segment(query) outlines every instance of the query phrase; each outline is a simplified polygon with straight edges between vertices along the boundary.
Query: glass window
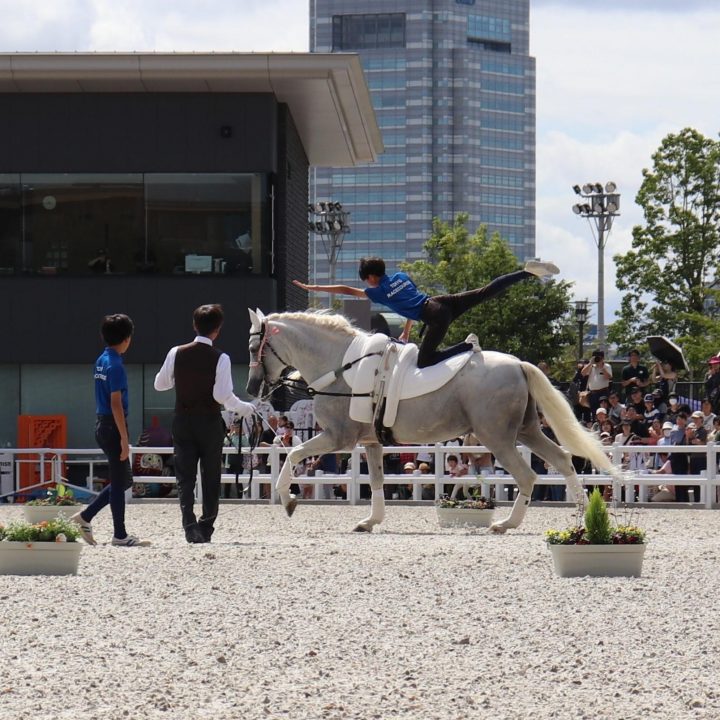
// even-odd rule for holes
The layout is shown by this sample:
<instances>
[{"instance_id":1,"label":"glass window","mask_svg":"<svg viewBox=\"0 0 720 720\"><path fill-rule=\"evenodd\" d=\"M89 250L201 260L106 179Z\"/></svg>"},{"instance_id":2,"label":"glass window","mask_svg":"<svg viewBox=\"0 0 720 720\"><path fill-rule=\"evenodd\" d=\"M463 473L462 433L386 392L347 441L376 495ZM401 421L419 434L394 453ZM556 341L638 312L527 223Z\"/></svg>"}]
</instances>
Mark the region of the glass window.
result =
<instances>
[{"instance_id":1,"label":"glass window","mask_svg":"<svg viewBox=\"0 0 720 720\"><path fill-rule=\"evenodd\" d=\"M20 176L16 174L0 174L0 274L14 274L19 268L19 259L18 255L22 233L22 208Z\"/></svg>"},{"instance_id":2,"label":"glass window","mask_svg":"<svg viewBox=\"0 0 720 720\"><path fill-rule=\"evenodd\" d=\"M22 174L23 235L20 244L20 265L23 272L38 272L42 274L78 274L116 272L126 273L135 270L135 261L144 244L144 211L142 175L51 174Z\"/></svg>"},{"instance_id":3,"label":"glass window","mask_svg":"<svg viewBox=\"0 0 720 720\"><path fill-rule=\"evenodd\" d=\"M266 208L265 178L259 175L245 174L154 174L146 176L147 228L147 263L153 263L162 272L184 273L203 272L220 272L226 274L264 273L268 255L263 243Z\"/></svg>"},{"instance_id":4,"label":"glass window","mask_svg":"<svg viewBox=\"0 0 720 720\"><path fill-rule=\"evenodd\" d=\"M271 250L267 177L259 174L40 174L0 175L0 275L22 272L55 275L210 272L227 274L246 273L267 274Z\"/></svg>"},{"instance_id":5,"label":"glass window","mask_svg":"<svg viewBox=\"0 0 720 720\"><path fill-rule=\"evenodd\" d=\"M337 15L333 16L333 51L387 48L401 48L405 46L405 13L400 13L389 14Z\"/></svg>"}]
</instances>

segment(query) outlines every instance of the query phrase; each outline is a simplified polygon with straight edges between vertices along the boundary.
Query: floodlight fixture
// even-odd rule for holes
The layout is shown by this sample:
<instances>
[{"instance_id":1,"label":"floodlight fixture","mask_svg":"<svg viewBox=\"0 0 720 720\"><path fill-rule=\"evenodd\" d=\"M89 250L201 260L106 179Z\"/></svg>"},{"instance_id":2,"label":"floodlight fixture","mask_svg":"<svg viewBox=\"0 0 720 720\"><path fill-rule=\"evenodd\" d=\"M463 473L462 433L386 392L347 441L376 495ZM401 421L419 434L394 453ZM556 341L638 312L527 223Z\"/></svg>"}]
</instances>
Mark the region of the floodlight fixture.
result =
<instances>
[{"instance_id":1,"label":"floodlight fixture","mask_svg":"<svg viewBox=\"0 0 720 720\"><path fill-rule=\"evenodd\" d=\"M582 194L581 193L581 187L577 184L572 186L573 191L578 195Z\"/></svg>"},{"instance_id":2,"label":"floodlight fixture","mask_svg":"<svg viewBox=\"0 0 720 720\"><path fill-rule=\"evenodd\" d=\"M608 236L611 230L613 219L617 216L620 203L620 195L617 191L617 186L615 182L609 181L604 185L598 182L587 182L582 187L582 196L586 202L574 204L572 208L574 213L588 220L592 228L598 251L598 296L597 335L598 347L604 348L606 343L604 309L604 252ZM578 302L575 309L577 322L583 323L587 316L583 314L583 306ZM579 354L582 355L582 338L580 338L579 349ZM577 186L572 186L577 195Z\"/></svg>"}]
</instances>

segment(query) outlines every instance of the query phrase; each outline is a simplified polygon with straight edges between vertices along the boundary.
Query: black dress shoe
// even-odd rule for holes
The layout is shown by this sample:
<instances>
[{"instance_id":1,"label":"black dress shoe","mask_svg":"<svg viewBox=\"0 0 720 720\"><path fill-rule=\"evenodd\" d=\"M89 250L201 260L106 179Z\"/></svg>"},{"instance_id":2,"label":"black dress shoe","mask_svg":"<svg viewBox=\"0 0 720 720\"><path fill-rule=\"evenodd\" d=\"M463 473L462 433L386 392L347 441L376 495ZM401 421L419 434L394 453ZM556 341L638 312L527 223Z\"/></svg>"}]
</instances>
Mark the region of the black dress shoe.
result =
<instances>
[{"instance_id":1,"label":"black dress shoe","mask_svg":"<svg viewBox=\"0 0 720 720\"><path fill-rule=\"evenodd\" d=\"M200 523L198 524L198 528L200 532L204 539L204 542L210 543L212 535L214 531L214 528Z\"/></svg>"},{"instance_id":2,"label":"black dress shoe","mask_svg":"<svg viewBox=\"0 0 720 720\"><path fill-rule=\"evenodd\" d=\"M185 534L187 542L195 544L199 543L203 543L207 542L204 534L199 527L196 525L190 527L185 530Z\"/></svg>"}]
</instances>

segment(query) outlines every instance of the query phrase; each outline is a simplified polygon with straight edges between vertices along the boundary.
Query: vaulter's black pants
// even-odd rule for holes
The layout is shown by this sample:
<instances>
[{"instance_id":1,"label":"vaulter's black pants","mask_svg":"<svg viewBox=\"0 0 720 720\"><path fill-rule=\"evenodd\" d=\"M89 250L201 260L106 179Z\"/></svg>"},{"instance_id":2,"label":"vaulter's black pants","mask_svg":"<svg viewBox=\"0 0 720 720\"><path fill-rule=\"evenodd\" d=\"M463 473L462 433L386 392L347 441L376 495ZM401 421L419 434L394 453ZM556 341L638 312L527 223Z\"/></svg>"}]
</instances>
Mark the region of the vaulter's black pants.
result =
<instances>
[{"instance_id":1,"label":"vaulter's black pants","mask_svg":"<svg viewBox=\"0 0 720 720\"><path fill-rule=\"evenodd\" d=\"M418 361L418 368L426 367L473 348L470 344L463 342L441 351L437 351L452 321L471 308L500 294L513 284L535 276L523 269L497 278L486 286L465 292L431 297L424 305L421 314L421 320L425 323L426 327L419 350Z\"/></svg>"},{"instance_id":2,"label":"vaulter's black pants","mask_svg":"<svg viewBox=\"0 0 720 720\"><path fill-rule=\"evenodd\" d=\"M175 414L172 429L175 460L175 471L183 527L187 535L189 529L197 525L208 540L214 531L214 523L218 513L221 479L223 442L225 435L225 424L220 413L200 415ZM202 515L198 521L194 512L194 493L197 476L198 461L200 465L202 490Z\"/></svg>"}]
</instances>

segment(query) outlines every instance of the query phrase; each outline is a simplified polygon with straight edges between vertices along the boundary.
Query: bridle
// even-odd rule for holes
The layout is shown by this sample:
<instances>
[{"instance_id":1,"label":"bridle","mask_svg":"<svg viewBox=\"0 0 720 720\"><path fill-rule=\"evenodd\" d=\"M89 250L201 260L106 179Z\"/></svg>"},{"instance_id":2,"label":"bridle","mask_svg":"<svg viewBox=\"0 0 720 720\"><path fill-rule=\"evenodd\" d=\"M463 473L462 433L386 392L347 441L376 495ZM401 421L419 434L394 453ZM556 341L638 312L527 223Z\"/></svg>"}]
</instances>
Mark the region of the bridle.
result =
<instances>
[{"instance_id":1,"label":"bridle","mask_svg":"<svg viewBox=\"0 0 720 720\"><path fill-rule=\"evenodd\" d=\"M257 360L251 360L249 364L250 370L259 366L263 371L263 384L268 386L269 390L266 394L262 396L261 400L265 400L279 387L285 386L292 387L289 383L294 382L280 376L274 381L270 378L264 360L264 352L266 348L280 363L284 369L291 367L289 363L284 360L273 347L269 341L267 329L267 323L263 322L259 331L250 332L250 337L256 336L260 336L260 343L257 352ZM273 328L270 333L275 334L279 333L279 328Z\"/></svg>"},{"instance_id":2,"label":"bridle","mask_svg":"<svg viewBox=\"0 0 720 720\"><path fill-rule=\"evenodd\" d=\"M282 358L271 344L268 335L268 325L263 321L259 330L250 332L250 337L259 336L260 342L257 354L257 360L251 360L249 364L250 370L259 366L263 369L263 384L268 386L268 391L260 399L265 400L279 387L305 391L310 397L317 395L343 397L372 397L373 392L359 393L349 393L321 392L322 389L339 378L341 374L363 359L373 356L382 356L383 352L372 352L361 356L350 362L346 363L340 367L325 374L311 383L306 384L294 378L280 376L275 380L269 379L264 360L264 352L266 347L285 369L293 367ZM274 327L270 330L270 334L278 334L281 329Z\"/></svg>"}]
</instances>

